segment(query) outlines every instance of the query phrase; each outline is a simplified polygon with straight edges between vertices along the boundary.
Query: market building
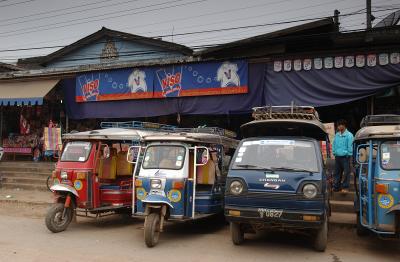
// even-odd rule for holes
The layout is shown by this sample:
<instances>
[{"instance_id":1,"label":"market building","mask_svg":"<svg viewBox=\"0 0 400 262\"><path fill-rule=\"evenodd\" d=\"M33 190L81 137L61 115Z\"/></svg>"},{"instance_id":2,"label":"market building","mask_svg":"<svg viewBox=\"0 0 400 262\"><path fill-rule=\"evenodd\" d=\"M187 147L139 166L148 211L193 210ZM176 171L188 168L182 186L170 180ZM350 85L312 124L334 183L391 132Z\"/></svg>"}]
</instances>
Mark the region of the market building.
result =
<instances>
[{"instance_id":1,"label":"market building","mask_svg":"<svg viewBox=\"0 0 400 262\"><path fill-rule=\"evenodd\" d=\"M40 131L51 120L59 125L63 131L97 128L100 121L126 121L136 119L158 122L182 126L215 125L238 131L240 125L251 119L251 108L264 105L312 105L318 107L322 121L330 123L342 117L350 121L350 129L355 132L363 115L374 113L399 113L400 58L399 54L400 26L376 28L370 30L344 33L340 32L338 23L334 18L321 20L195 52L187 47L157 39L143 37L104 28L74 43L46 56L19 60L17 65L18 71L12 70L0 74L0 99L3 112L12 119L24 118L27 122L42 119L36 130ZM6 126L1 133L3 140L12 132L18 131L18 122L16 127ZM14 93L18 88L22 93Z\"/></svg>"}]
</instances>

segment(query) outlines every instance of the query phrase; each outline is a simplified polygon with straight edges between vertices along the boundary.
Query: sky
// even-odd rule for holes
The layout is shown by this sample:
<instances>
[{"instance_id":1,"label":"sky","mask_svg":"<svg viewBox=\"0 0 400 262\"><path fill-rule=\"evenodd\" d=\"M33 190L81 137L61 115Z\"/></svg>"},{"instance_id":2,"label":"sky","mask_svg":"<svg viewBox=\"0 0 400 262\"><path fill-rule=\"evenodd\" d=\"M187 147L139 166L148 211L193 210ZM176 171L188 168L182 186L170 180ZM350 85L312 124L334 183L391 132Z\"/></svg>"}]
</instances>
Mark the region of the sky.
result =
<instances>
[{"instance_id":1,"label":"sky","mask_svg":"<svg viewBox=\"0 0 400 262\"><path fill-rule=\"evenodd\" d=\"M164 40L182 44L197 49L241 39L309 22L314 18L321 18L333 15L335 8L341 12L340 27L343 32L365 28L365 10L366 0L186 0L32 0L0 0L0 61L13 64L19 58L47 55L88 35L104 27L116 30L149 37L160 37ZM372 10L377 22L400 6L400 0L372 0ZM30 50L6 51L26 48ZM211 30L219 30L212 32L206 32Z\"/></svg>"}]
</instances>

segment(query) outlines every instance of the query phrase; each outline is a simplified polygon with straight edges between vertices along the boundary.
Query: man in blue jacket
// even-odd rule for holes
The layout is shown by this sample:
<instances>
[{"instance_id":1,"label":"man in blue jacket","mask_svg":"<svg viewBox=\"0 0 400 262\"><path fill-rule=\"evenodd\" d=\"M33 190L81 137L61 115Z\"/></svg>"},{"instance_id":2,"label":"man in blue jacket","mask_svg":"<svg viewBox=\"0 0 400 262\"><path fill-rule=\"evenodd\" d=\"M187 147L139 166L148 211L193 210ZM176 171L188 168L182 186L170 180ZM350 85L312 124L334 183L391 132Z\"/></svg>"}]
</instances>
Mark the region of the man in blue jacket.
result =
<instances>
[{"instance_id":1,"label":"man in blue jacket","mask_svg":"<svg viewBox=\"0 0 400 262\"><path fill-rule=\"evenodd\" d=\"M333 153L335 157L335 170L333 190L336 192L340 191L347 192L349 187L350 177L350 162L353 151L353 134L346 129L346 120L339 120L337 123L337 132L334 139L333 144ZM343 178L343 184L341 183Z\"/></svg>"}]
</instances>

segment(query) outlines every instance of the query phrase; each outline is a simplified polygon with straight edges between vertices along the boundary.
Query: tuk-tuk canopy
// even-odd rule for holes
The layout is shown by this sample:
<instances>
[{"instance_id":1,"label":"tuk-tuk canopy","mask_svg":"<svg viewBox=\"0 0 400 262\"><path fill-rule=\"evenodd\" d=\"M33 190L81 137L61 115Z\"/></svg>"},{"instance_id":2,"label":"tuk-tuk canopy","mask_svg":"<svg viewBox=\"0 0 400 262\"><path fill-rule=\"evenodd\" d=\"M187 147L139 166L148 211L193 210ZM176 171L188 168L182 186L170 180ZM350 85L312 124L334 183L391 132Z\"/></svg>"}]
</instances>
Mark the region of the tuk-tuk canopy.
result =
<instances>
[{"instance_id":1,"label":"tuk-tuk canopy","mask_svg":"<svg viewBox=\"0 0 400 262\"><path fill-rule=\"evenodd\" d=\"M372 139L388 139L392 138L397 139L395 138L400 139L400 125L383 125L379 126L368 126L361 129L356 133L355 137L355 141L365 140Z\"/></svg>"},{"instance_id":2,"label":"tuk-tuk canopy","mask_svg":"<svg viewBox=\"0 0 400 262\"><path fill-rule=\"evenodd\" d=\"M318 112L313 107L307 106L296 106L293 105L289 106L269 106L253 108L253 116L255 120L241 126L243 138L269 136L296 136L309 137L321 141L325 141L327 137L327 133L323 124L319 120Z\"/></svg>"},{"instance_id":3,"label":"tuk-tuk canopy","mask_svg":"<svg viewBox=\"0 0 400 262\"><path fill-rule=\"evenodd\" d=\"M119 128L108 128L106 129L101 129L82 132L69 133L63 135L63 139L70 140L108 140L131 141L142 141L143 137L146 136L160 134L165 134L165 132L158 131L142 130L129 129Z\"/></svg>"},{"instance_id":4,"label":"tuk-tuk canopy","mask_svg":"<svg viewBox=\"0 0 400 262\"><path fill-rule=\"evenodd\" d=\"M355 141L365 140L372 139L381 139L400 138L400 115L369 115L364 117L361 123L361 129L356 133L355 137Z\"/></svg>"}]
</instances>

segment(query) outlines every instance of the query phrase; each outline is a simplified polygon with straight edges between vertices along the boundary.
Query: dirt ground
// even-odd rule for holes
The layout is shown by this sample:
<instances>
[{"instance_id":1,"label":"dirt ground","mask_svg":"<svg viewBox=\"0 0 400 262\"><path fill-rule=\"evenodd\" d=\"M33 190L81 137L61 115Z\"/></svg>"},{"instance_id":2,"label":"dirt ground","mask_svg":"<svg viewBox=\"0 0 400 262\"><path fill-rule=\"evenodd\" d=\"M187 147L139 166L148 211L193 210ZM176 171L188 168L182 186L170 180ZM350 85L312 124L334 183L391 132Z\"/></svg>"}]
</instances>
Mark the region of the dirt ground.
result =
<instances>
[{"instance_id":1,"label":"dirt ground","mask_svg":"<svg viewBox=\"0 0 400 262\"><path fill-rule=\"evenodd\" d=\"M246 242L241 246L234 246L231 242L229 228L225 223L215 219L198 221L190 223L168 224L165 231L161 236L159 244L155 247L150 249L145 246L143 236L143 220L128 218L120 216L112 216L99 219L78 218L77 223L71 224L67 231L55 234L48 231L44 224L44 216L47 207L31 207L17 206L10 204L0 206L0 261L140 261L276 261L284 262L289 261L326 261L339 262L400 261L400 243L380 240L374 237L359 238L350 228L331 227L330 231L328 249L323 253L315 252L311 247L309 237L297 234L274 232L246 236Z\"/></svg>"}]
</instances>

